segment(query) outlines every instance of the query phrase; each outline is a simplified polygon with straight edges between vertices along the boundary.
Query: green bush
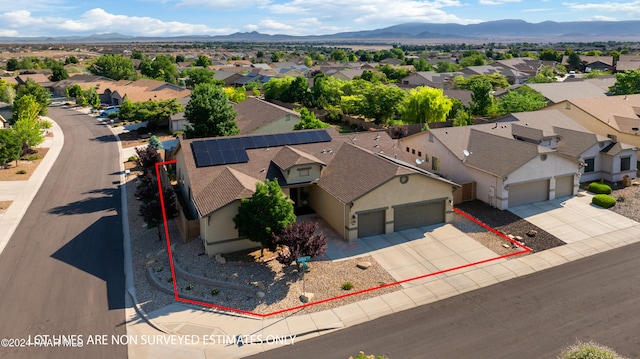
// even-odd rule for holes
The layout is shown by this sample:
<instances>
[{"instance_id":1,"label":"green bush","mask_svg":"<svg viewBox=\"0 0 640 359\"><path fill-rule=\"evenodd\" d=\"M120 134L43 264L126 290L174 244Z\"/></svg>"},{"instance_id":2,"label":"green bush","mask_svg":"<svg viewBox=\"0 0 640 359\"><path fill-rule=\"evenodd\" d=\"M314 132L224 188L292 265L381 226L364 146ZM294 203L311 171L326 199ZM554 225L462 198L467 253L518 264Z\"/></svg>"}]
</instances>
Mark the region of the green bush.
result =
<instances>
[{"instance_id":1,"label":"green bush","mask_svg":"<svg viewBox=\"0 0 640 359\"><path fill-rule=\"evenodd\" d=\"M598 206L605 208L609 208L615 206L616 203L616 199L609 195L605 194L596 194L592 199L592 203Z\"/></svg>"},{"instance_id":2,"label":"green bush","mask_svg":"<svg viewBox=\"0 0 640 359\"><path fill-rule=\"evenodd\" d=\"M185 289L189 291L194 289L196 287L192 284L188 284L190 285L187 285Z\"/></svg>"},{"instance_id":3,"label":"green bush","mask_svg":"<svg viewBox=\"0 0 640 359\"><path fill-rule=\"evenodd\" d=\"M212 289L210 293L211 293L212 296L217 296L219 294L219 290L217 289Z\"/></svg>"},{"instance_id":4,"label":"green bush","mask_svg":"<svg viewBox=\"0 0 640 359\"><path fill-rule=\"evenodd\" d=\"M128 162L133 162L137 160L137 157L135 156L129 156L128 158Z\"/></svg>"},{"instance_id":5,"label":"green bush","mask_svg":"<svg viewBox=\"0 0 640 359\"><path fill-rule=\"evenodd\" d=\"M586 359L590 358L599 359L624 359L624 358L611 349L593 342L586 343L578 341L578 343L569 347L562 352L558 359Z\"/></svg>"},{"instance_id":6,"label":"green bush","mask_svg":"<svg viewBox=\"0 0 640 359\"><path fill-rule=\"evenodd\" d=\"M20 170L15 173L18 174L23 175L27 173L27 171L25 170Z\"/></svg>"},{"instance_id":7,"label":"green bush","mask_svg":"<svg viewBox=\"0 0 640 359\"><path fill-rule=\"evenodd\" d=\"M597 194L607 194L607 195L612 193L612 190L610 186L606 184L597 182L591 182L588 187L588 191Z\"/></svg>"},{"instance_id":8,"label":"green bush","mask_svg":"<svg viewBox=\"0 0 640 359\"><path fill-rule=\"evenodd\" d=\"M108 118L111 119L116 119L118 117L118 113L116 112L112 112L108 114Z\"/></svg>"},{"instance_id":9,"label":"green bush","mask_svg":"<svg viewBox=\"0 0 640 359\"><path fill-rule=\"evenodd\" d=\"M348 282L346 282L342 284L342 289L345 290L350 290L354 287L352 283Z\"/></svg>"}]
</instances>

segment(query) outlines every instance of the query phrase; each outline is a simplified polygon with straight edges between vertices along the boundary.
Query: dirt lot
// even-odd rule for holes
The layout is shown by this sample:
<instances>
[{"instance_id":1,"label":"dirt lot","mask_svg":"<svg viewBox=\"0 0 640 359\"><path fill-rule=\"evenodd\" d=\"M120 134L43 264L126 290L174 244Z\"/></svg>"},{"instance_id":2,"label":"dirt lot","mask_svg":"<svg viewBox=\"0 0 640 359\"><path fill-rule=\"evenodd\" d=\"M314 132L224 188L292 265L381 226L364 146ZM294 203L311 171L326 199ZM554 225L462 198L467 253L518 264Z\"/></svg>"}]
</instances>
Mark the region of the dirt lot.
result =
<instances>
[{"instance_id":1,"label":"dirt lot","mask_svg":"<svg viewBox=\"0 0 640 359\"><path fill-rule=\"evenodd\" d=\"M123 148L128 148L137 146L147 144L149 139L140 137L136 131L131 131L131 132L119 134L120 141ZM151 133L157 136L160 141L164 141L169 140L174 138L174 136L169 134L163 130L158 130Z\"/></svg>"},{"instance_id":2,"label":"dirt lot","mask_svg":"<svg viewBox=\"0 0 640 359\"><path fill-rule=\"evenodd\" d=\"M48 148L39 148L37 154L40 159L33 161L25 161L19 160L17 168L15 161L11 162L8 169L0 169L0 181L17 181L28 180L40 163L49 150ZM18 174L17 172L23 170L27 172L24 174Z\"/></svg>"}]
</instances>

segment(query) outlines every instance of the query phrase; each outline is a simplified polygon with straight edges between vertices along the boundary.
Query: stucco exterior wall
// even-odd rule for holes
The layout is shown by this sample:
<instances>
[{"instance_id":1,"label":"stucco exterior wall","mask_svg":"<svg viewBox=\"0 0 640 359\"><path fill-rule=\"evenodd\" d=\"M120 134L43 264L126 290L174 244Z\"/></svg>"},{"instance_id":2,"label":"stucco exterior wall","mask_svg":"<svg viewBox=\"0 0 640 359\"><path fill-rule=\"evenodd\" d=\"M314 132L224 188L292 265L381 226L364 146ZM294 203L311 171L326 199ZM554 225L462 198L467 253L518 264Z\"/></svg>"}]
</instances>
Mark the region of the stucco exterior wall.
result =
<instances>
[{"instance_id":1,"label":"stucco exterior wall","mask_svg":"<svg viewBox=\"0 0 640 359\"><path fill-rule=\"evenodd\" d=\"M354 230L350 229L351 224L346 220L348 219L349 207L339 201L321 188L315 185L308 188L310 207L317 213L333 228L345 238L349 238L349 233Z\"/></svg>"},{"instance_id":2,"label":"stucco exterior wall","mask_svg":"<svg viewBox=\"0 0 640 359\"><path fill-rule=\"evenodd\" d=\"M191 185L189 177L187 173L185 163L184 152L180 149L175 153L176 165L176 172L178 185L184 197L186 203L189 207L187 210L191 211L191 213L197 213L195 206L192 199L193 194L191 192Z\"/></svg>"},{"instance_id":3,"label":"stucco exterior wall","mask_svg":"<svg viewBox=\"0 0 640 359\"><path fill-rule=\"evenodd\" d=\"M302 165L294 166L288 170L283 171L283 175L287 183L288 184L307 183L313 180L320 178L320 173L323 165L317 164L306 164ZM308 173L308 175L304 174Z\"/></svg>"},{"instance_id":4,"label":"stucco exterior wall","mask_svg":"<svg viewBox=\"0 0 640 359\"><path fill-rule=\"evenodd\" d=\"M381 186L368 193L355 201L348 214L350 219L353 215L359 212L375 209L386 208L386 233L392 233L394 230L394 212L393 207L399 205L434 200L438 200L445 199L445 222L453 221L453 186L447 183L429 178L419 174L407 175L407 183L401 183L400 176L395 177ZM347 238L354 241L357 237L357 220L355 220L355 237Z\"/></svg>"},{"instance_id":5,"label":"stucco exterior wall","mask_svg":"<svg viewBox=\"0 0 640 359\"><path fill-rule=\"evenodd\" d=\"M205 217L200 218L200 234L203 239L206 254L211 257L217 253L226 253L251 248L257 248L261 244L249 240L239 238L239 236L232 219L238 212L238 208L240 204L239 199Z\"/></svg>"}]
</instances>

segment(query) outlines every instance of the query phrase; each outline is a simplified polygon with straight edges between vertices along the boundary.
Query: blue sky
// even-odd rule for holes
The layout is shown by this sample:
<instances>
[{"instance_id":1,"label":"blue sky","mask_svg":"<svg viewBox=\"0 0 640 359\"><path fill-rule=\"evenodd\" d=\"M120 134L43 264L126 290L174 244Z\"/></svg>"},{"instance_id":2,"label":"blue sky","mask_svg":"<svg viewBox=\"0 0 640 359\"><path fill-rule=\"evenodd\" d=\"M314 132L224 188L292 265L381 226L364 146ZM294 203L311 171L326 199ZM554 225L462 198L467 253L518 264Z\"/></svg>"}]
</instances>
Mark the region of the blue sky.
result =
<instances>
[{"instance_id":1,"label":"blue sky","mask_svg":"<svg viewBox=\"0 0 640 359\"><path fill-rule=\"evenodd\" d=\"M237 32L256 31L267 34L312 35L329 34L339 32L377 29L406 22L458 23L465 24L504 19L520 19L535 23L545 21L587 21L598 20L619 21L640 19L640 0L620 1L590 0L586 1L530 0L366 0L351 1L323 0L115 0L104 1L36 0L0 0L0 36L52 36L85 35L115 32L135 36L222 35Z\"/></svg>"}]
</instances>

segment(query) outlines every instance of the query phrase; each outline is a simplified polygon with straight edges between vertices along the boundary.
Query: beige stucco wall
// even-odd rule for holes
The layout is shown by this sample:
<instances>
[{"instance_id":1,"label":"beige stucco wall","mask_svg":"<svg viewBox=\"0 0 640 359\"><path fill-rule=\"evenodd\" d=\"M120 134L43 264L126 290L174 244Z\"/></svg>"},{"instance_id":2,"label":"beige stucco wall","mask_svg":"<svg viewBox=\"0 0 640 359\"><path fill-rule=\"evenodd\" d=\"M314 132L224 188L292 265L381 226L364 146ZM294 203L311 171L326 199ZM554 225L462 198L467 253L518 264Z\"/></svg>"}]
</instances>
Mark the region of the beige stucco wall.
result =
<instances>
[{"instance_id":1,"label":"beige stucco wall","mask_svg":"<svg viewBox=\"0 0 640 359\"><path fill-rule=\"evenodd\" d=\"M302 183L307 183L313 180L317 180L320 176L322 165L318 164L306 164L304 165L299 165L291 167L290 170L282 171L286 181L289 185L293 184ZM308 169L309 175L303 176L304 169Z\"/></svg>"},{"instance_id":2,"label":"beige stucco wall","mask_svg":"<svg viewBox=\"0 0 640 359\"><path fill-rule=\"evenodd\" d=\"M348 207L344 204L318 186L315 185L308 187L310 207L317 213L333 228L345 238L349 237L348 233L350 229L345 227L350 226L347 221Z\"/></svg>"},{"instance_id":3,"label":"beige stucco wall","mask_svg":"<svg viewBox=\"0 0 640 359\"><path fill-rule=\"evenodd\" d=\"M293 131L294 126L300 123L300 117L292 114L287 114L267 124L252 131L251 134L266 134L288 132Z\"/></svg>"},{"instance_id":4,"label":"beige stucco wall","mask_svg":"<svg viewBox=\"0 0 640 359\"><path fill-rule=\"evenodd\" d=\"M238 212L238 208L240 204L239 199L226 206L216 211L211 214L200 219L200 234L204 241L205 251L207 255L212 256L218 253L227 253L250 248L255 248L260 247L259 243L244 239L239 238L233 219Z\"/></svg>"}]
</instances>

